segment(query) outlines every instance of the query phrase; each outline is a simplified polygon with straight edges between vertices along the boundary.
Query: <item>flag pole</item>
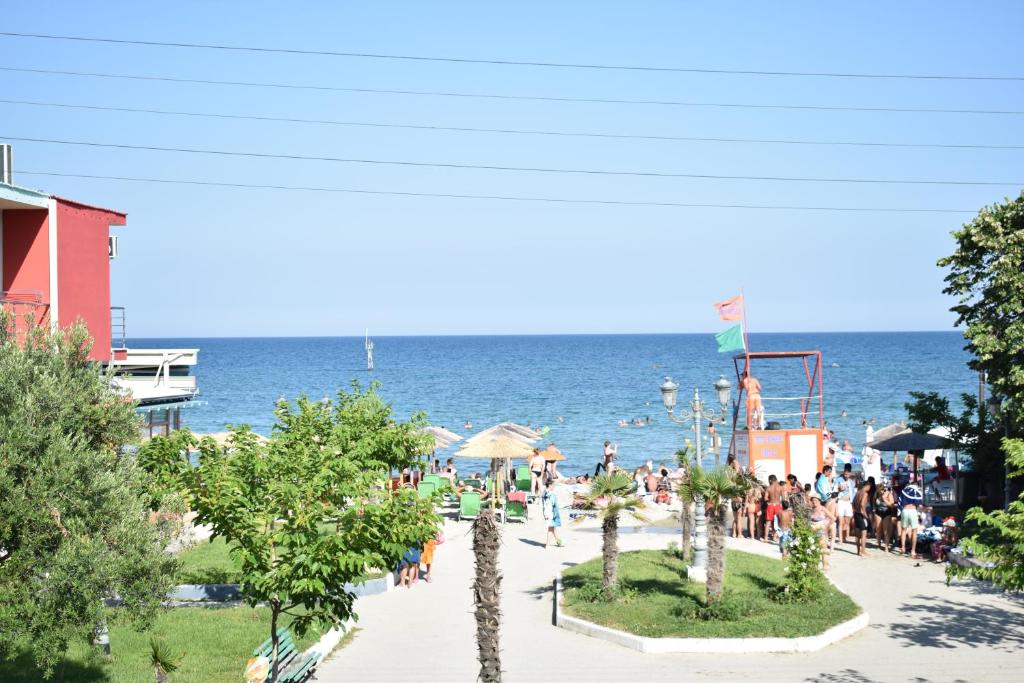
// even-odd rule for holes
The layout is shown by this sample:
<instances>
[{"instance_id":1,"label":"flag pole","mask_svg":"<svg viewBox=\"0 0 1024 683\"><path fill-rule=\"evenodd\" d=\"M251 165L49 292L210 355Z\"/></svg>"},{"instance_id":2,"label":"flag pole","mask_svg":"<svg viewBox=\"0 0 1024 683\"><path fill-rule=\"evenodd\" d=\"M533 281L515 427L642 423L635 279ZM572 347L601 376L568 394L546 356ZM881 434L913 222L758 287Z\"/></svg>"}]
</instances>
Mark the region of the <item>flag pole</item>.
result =
<instances>
[{"instance_id":1,"label":"flag pole","mask_svg":"<svg viewBox=\"0 0 1024 683\"><path fill-rule=\"evenodd\" d=\"M744 341L745 355L749 355L749 345L748 330L746 314L746 301L744 289L741 286L741 299L743 303L741 307L742 311L743 339ZM747 360L749 364L749 358Z\"/></svg>"}]
</instances>

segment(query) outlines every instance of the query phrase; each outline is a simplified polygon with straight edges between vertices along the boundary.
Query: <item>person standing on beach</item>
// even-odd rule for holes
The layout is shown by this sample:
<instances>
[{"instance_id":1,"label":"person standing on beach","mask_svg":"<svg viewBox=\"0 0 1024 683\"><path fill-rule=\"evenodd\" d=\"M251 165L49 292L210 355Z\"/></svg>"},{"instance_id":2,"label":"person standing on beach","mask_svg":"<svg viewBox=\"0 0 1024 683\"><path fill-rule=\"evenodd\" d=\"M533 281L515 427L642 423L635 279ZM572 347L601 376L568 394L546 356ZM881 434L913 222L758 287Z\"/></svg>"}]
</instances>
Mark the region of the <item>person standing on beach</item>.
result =
<instances>
[{"instance_id":1,"label":"person standing on beach","mask_svg":"<svg viewBox=\"0 0 1024 683\"><path fill-rule=\"evenodd\" d=\"M777 478L774 474L769 476L769 483L765 493L765 518L763 534L763 540L769 543L769 537L773 537L775 528L774 523L775 517L782 509L782 490Z\"/></svg>"},{"instance_id":2,"label":"person standing on beach","mask_svg":"<svg viewBox=\"0 0 1024 683\"><path fill-rule=\"evenodd\" d=\"M549 539L553 537L557 547L562 547L564 544L557 531L561 525L559 503L555 489L554 479L548 479L542 501L542 507L543 515L547 523L547 532L545 538L544 547L547 548Z\"/></svg>"},{"instance_id":3,"label":"person standing on beach","mask_svg":"<svg viewBox=\"0 0 1024 683\"><path fill-rule=\"evenodd\" d=\"M531 494L540 496L543 492L543 476L546 464L543 456L539 448L534 448L528 462L531 475Z\"/></svg>"},{"instance_id":4,"label":"person standing on beach","mask_svg":"<svg viewBox=\"0 0 1024 683\"><path fill-rule=\"evenodd\" d=\"M794 518L794 514L787 499L782 499L781 508L773 521L777 534L781 554L784 559L787 555L788 548L792 540L792 529Z\"/></svg>"},{"instance_id":5,"label":"person standing on beach","mask_svg":"<svg viewBox=\"0 0 1024 683\"><path fill-rule=\"evenodd\" d=\"M857 536L856 532L851 529L851 522L855 515L854 503L856 491L856 484L852 477L852 473L849 463L844 468L839 486L839 495L837 503L837 512L839 519L839 543L845 543L852 536Z\"/></svg>"},{"instance_id":6,"label":"person standing on beach","mask_svg":"<svg viewBox=\"0 0 1024 683\"><path fill-rule=\"evenodd\" d=\"M601 461L596 465L594 476L597 477L603 467L606 473L609 472L608 468L612 463L616 456L617 447L607 440L604 442L603 457L603 461Z\"/></svg>"},{"instance_id":7,"label":"person standing on beach","mask_svg":"<svg viewBox=\"0 0 1024 683\"><path fill-rule=\"evenodd\" d=\"M869 517L868 508L870 500L870 483L865 481L859 487L853 501L853 525L856 538L857 554L861 556L867 556L866 547L867 536L869 525Z\"/></svg>"}]
</instances>

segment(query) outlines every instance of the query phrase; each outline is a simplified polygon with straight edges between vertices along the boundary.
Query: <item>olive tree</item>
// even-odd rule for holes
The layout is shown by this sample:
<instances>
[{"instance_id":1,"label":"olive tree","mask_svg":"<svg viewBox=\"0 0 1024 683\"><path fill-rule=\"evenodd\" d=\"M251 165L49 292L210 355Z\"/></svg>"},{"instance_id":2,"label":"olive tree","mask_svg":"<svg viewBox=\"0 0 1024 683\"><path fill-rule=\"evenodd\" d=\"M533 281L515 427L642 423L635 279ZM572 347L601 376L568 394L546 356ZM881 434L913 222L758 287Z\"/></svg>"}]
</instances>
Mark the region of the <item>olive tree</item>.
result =
<instances>
[{"instance_id":1,"label":"olive tree","mask_svg":"<svg viewBox=\"0 0 1024 683\"><path fill-rule=\"evenodd\" d=\"M12 319L0 313L0 658L10 658L28 649L46 678L59 666L71 640L89 640L106 618L103 599L118 596L125 606L111 617L147 623L157 609L173 573L173 561L161 552L167 540L148 520L147 479L131 457L121 455L122 446L138 439L139 427L133 404L113 388L89 356L90 340L83 326L57 331L32 326L16 334Z\"/></svg>"}]
</instances>

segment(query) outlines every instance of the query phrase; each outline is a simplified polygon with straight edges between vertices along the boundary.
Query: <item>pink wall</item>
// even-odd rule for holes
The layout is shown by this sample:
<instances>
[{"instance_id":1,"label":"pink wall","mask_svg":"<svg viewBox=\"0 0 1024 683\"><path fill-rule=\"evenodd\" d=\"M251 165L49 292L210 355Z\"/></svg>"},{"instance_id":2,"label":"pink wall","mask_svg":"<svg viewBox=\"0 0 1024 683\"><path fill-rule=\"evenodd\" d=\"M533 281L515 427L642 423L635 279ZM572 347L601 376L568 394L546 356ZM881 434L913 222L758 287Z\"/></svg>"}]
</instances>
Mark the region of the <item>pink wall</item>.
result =
<instances>
[{"instance_id":1,"label":"pink wall","mask_svg":"<svg viewBox=\"0 0 1024 683\"><path fill-rule=\"evenodd\" d=\"M80 319L86 324L94 341L91 357L96 360L106 361L111 359L110 267L108 251L109 225L124 225L125 215L103 209L85 206L57 198L57 250L59 306L58 311L60 326L67 326Z\"/></svg>"},{"instance_id":2,"label":"pink wall","mask_svg":"<svg viewBox=\"0 0 1024 683\"><path fill-rule=\"evenodd\" d=\"M43 300L49 303L48 214L47 209L5 209L3 213L3 280L1 290L37 290L42 292Z\"/></svg>"}]
</instances>

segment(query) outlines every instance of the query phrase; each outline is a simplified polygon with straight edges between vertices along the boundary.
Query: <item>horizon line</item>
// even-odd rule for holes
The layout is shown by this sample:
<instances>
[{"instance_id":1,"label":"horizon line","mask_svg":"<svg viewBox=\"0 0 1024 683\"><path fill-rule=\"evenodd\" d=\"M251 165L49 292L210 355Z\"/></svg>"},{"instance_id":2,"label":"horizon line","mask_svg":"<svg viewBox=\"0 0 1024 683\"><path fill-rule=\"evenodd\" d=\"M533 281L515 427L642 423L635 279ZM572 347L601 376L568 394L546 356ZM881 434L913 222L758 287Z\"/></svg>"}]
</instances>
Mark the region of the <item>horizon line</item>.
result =
<instances>
[{"instance_id":1,"label":"horizon line","mask_svg":"<svg viewBox=\"0 0 1024 683\"><path fill-rule=\"evenodd\" d=\"M505 337L564 337L629 336L701 336L718 334L721 330L702 332L571 332L561 333L553 332L531 333L444 333L392 334L369 335L376 339L395 338L414 338L449 337L453 338L476 337L482 338ZM153 335L133 337L128 338L141 340L152 339L362 339L365 335L357 334L285 335L207 335L198 334L185 336L179 335ZM889 330L815 330L748 332L750 336L810 334L908 334L931 333L964 333L961 328L947 329Z\"/></svg>"}]
</instances>

